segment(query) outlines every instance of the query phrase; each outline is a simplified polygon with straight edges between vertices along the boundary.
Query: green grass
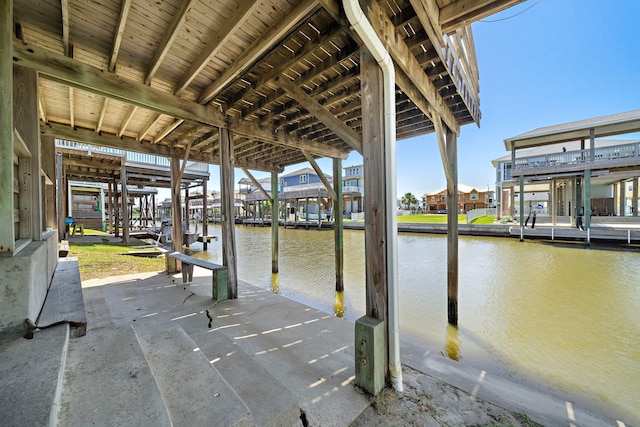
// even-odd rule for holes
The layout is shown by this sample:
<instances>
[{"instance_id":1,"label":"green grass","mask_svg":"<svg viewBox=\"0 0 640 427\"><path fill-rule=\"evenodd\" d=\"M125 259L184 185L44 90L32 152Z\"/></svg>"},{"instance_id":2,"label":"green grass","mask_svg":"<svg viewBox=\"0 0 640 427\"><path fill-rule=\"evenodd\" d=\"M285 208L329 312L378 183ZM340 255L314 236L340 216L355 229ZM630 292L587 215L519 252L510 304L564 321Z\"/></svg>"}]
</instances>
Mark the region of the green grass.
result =
<instances>
[{"instance_id":1,"label":"green grass","mask_svg":"<svg viewBox=\"0 0 640 427\"><path fill-rule=\"evenodd\" d=\"M70 252L67 256L78 257L81 277L84 280L99 278L105 278L118 275L147 272L162 271L165 269L164 257L140 257L123 255L131 249L119 243L74 243L70 242Z\"/></svg>"},{"instance_id":2,"label":"green grass","mask_svg":"<svg viewBox=\"0 0 640 427\"><path fill-rule=\"evenodd\" d=\"M472 224L494 224L495 219L495 215L488 215L480 217L479 217L471 221Z\"/></svg>"},{"instance_id":3,"label":"green grass","mask_svg":"<svg viewBox=\"0 0 640 427\"><path fill-rule=\"evenodd\" d=\"M447 223L447 214L413 214L411 215L403 215L397 217L397 222L400 223ZM458 223L466 224L466 214L458 214Z\"/></svg>"}]
</instances>

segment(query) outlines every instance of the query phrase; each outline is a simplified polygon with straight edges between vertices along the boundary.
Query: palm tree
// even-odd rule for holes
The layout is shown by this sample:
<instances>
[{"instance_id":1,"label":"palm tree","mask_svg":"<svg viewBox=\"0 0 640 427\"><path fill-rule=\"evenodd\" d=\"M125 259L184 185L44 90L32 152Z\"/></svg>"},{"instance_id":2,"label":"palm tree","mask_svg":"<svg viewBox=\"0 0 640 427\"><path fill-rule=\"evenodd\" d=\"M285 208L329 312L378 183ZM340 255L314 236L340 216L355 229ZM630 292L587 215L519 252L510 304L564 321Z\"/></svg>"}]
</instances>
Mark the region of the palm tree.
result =
<instances>
[{"instance_id":1,"label":"palm tree","mask_svg":"<svg viewBox=\"0 0 640 427\"><path fill-rule=\"evenodd\" d=\"M415 196L410 192L408 192L403 196L401 200L401 204L407 208L413 210L413 208L418 202Z\"/></svg>"}]
</instances>

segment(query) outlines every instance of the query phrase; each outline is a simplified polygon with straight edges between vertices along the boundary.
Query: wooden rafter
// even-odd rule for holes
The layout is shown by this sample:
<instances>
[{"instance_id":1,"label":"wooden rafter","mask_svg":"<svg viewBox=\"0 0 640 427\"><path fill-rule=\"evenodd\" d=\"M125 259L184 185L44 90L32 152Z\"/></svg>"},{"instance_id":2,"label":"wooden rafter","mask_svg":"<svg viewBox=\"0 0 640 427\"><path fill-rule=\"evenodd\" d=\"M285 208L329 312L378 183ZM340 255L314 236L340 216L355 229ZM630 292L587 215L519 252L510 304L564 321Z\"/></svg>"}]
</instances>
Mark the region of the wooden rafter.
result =
<instances>
[{"instance_id":1,"label":"wooden rafter","mask_svg":"<svg viewBox=\"0 0 640 427\"><path fill-rule=\"evenodd\" d=\"M65 56L71 56L70 39L69 11L69 0L61 0L62 27L63 47Z\"/></svg>"},{"instance_id":2,"label":"wooden rafter","mask_svg":"<svg viewBox=\"0 0 640 427\"><path fill-rule=\"evenodd\" d=\"M224 46L225 42L234 35L236 31L255 10L259 2L257 1L246 1L241 3L241 5L230 18L227 23L207 44L196 60L192 63L187 71L176 85L174 89L174 94L179 95L193 80L202 70L207 64L218 52L220 48Z\"/></svg>"},{"instance_id":3,"label":"wooden rafter","mask_svg":"<svg viewBox=\"0 0 640 427\"><path fill-rule=\"evenodd\" d=\"M194 120L214 126L226 127L224 116L214 108L189 101L158 89L98 69L83 63L35 46L14 42L14 55L17 59L14 63L37 70L42 77L97 94L161 113L188 120Z\"/></svg>"},{"instance_id":4,"label":"wooden rafter","mask_svg":"<svg viewBox=\"0 0 640 427\"><path fill-rule=\"evenodd\" d=\"M126 128L136 112L138 107L134 106L132 106L127 113L127 114L123 120L119 130L118 132L118 136L122 136L125 132Z\"/></svg>"},{"instance_id":5,"label":"wooden rafter","mask_svg":"<svg viewBox=\"0 0 640 427\"><path fill-rule=\"evenodd\" d=\"M436 112L455 133L459 133L459 126L451 111L446 108L444 101L409 49L404 41L397 37L395 28L389 19L376 3L371 2L371 12L369 18L374 28L390 53L397 67L404 71L408 79L404 80L396 79L398 86L422 109L425 103L419 98L424 98L430 108L423 110L430 118ZM416 98L415 88L422 96Z\"/></svg>"},{"instance_id":6,"label":"wooden rafter","mask_svg":"<svg viewBox=\"0 0 640 427\"><path fill-rule=\"evenodd\" d=\"M444 34L452 33L457 29L513 6L525 0L459 0L442 7L439 11L439 23Z\"/></svg>"},{"instance_id":7,"label":"wooden rafter","mask_svg":"<svg viewBox=\"0 0 640 427\"><path fill-rule=\"evenodd\" d=\"M282 76L278 78L278 82L283 89L306 109L321 121L341 138L345 143L362 154L362 140L360 136L334 115L296 85L286 76Z\"/></svg>"},{"instance_id":8,"label":"wooden rafter","mask_svg":"<svg viewBox=\"0 0 640 427\"><path fill-rule=\"evenodd\" d=\"M109 62L109 71L114 72L116 64L124 31L126 24L129 11L131 4L131 0L122 0L121 7L118 24L114 37L114 40Z\"/></svg>"},{"instance_id":9,"label":"wooden rafter","mask_svg":"<svg viewBox=\"0 0 640 427\"><path fill-rule=\"evenodd\" d=\"M103 105L97 122L95 130L96 132L100 132L108 105L109 99L108 97L104 97Z\"/></svg>"},{"instance_id":10,"label":"wooden rafter","mask_svg":"<svg viewBox=\"0 0 640 427\"><path fill-rule=\"evenodd\" d=\"M175 14L160 43L150 63L143 82L147 85L150 85L151 81L161 64L178 34L185 22L188 15L192 8L194 0L183 1L179 9Z\"/></svg>"},{"instance_id":11,"label":"wooden rafter","mask_svg":"<svg viewBox=\"0 0 640 427\"><path fill-rule=\"evenodd\" d=\"M269 28L269 30L238 57L234 63L211 83L200 95L199 100L200 103L207 103L216 97L220 92L224 88L252 65L263 55L277 42L283 38L290 30L299 25L298 22L303 18L311 13L318 5L315 1L299 2L286 16L285 16L275 25Z\"/></svg>"}]
</instances>

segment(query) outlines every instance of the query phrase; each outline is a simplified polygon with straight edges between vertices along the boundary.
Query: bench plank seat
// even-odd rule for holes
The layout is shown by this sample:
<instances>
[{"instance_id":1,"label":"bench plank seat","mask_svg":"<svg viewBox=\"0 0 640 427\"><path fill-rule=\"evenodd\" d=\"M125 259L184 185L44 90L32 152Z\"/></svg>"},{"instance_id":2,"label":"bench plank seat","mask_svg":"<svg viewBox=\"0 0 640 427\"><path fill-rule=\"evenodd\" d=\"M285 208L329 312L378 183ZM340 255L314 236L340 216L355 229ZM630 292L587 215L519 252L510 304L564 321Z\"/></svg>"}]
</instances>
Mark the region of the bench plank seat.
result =
<instances>
[{"instance_id":1,"label":"bench plank seat","mask_svg":"<svg viewBox=\"0 0 640 427\"><path fill-rule=\"evenodd\" d=\"M167 272L172 273L177 271L175 260L182 262L182 277L183 283L187 283L193 281L193 265L212 271L212 292L213 298L219 300L228 299L227 266L217 264L207 261L192 257L183 253L172 251L165 253L166 264Z\"/></svg>"},{"instance_id":2,"label":"bench plank seat","mask_svg":"<svg viewBox=\"0 0 640 427\"><path fill-rule=\"evenodd\" d=\"M80 273L77 258L62 258L58 262L43 306L37 321L37 328L44 328L64 323L70 323L70 333L71 337L80 337L86 335L86 315L83 297Z\"/></svg>"}]
</instances>

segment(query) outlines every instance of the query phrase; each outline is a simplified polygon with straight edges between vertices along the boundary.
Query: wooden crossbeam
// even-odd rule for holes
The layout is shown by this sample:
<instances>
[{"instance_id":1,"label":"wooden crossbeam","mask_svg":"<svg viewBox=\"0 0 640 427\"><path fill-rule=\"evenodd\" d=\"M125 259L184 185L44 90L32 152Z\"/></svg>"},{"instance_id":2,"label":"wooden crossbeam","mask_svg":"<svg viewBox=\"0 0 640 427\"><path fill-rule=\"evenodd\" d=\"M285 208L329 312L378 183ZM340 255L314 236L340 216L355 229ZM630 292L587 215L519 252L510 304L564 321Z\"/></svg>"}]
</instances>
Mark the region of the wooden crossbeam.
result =
<instances>
[{"instance_id":1,"label":"wooden crossbeam","mask_svg":"<svg viewBox=\"0 0 640 427\"><path fill-rule=\"evenodd\" d=\"M126 24L129 11L131 4L131 0L123 0L121 4L121 8L117 27L111 54L109 62L109 71L114 72L116 64L124 31Z\"/></svg>"}]
</instances>

